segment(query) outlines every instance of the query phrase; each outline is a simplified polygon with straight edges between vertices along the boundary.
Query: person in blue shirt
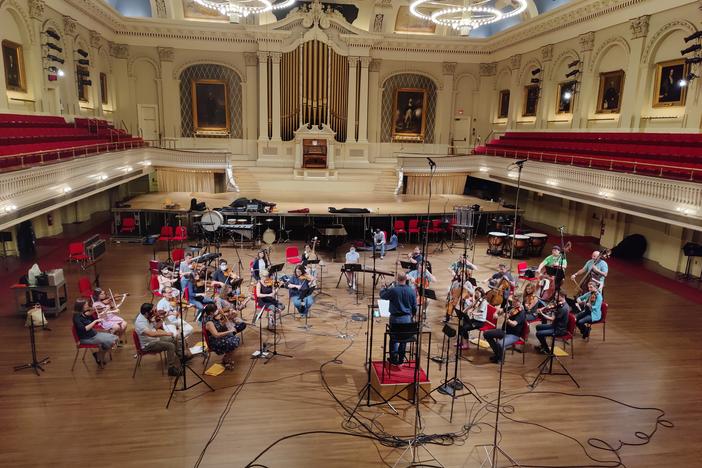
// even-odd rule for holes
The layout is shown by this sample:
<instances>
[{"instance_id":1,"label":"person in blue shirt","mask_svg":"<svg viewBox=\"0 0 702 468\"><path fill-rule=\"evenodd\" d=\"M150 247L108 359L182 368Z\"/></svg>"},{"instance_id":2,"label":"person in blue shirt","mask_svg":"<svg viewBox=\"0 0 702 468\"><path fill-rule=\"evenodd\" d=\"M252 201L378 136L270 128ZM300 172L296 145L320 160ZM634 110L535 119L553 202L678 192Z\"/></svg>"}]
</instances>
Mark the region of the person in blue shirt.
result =
<instances>
[{"instance_id":1,"label":"person in blue shirt","mask_svg":"<svg viewBox=\"0 0 702 468\"><path fill-rule=\"evenodd\" d=\"M598 283L594 281L588 282L588 292L577 298L576 306L581 311L576 314L576 320L577 326L582 335L583 339L587 339L589 335L590 331L589 325L594 322L601 320L601 310L603 299L602 295L598 289Z\"/></svg>"},{"instance_id":2,"label":"person in blue shirt","mask_svg":"<svg viewBox=\"0 0 702 468\"><path fill-rule=\"evenodd\" d=\"M407 278L405 273L399 272L396 277L396 281L392 286L381 289L380 294L381 299L389 301L390 324L401 323L405 324L412 323L417 309L416 295L414 290L407 282ZM391 364L400 365L405 361L406 343L402 342L398 342L396 336L390 334L390 360Z\"/></svg>"},{"instance_id":3,"label":"person in blue shirt","mask_svg":"<svg viewBox=\"0 0 702 468\"><path fill-rule=\"evenodd\" d=\"M593 251L590 260L587 261L581 269L574 273L571 277L572 281L576 281L576 277L580 274L585 273L591 273L591 279L597 283L600 293L603 289L605 280L608 274L608 264L604 259L605 255L601 255L601 251Z\"/></svg>"},{"instance_id":4,"label":"person in blue shirt","mask_svg":"<svg viewBox=\"0 0 702 468\"><path fill-rule=\"evenodd\" d=\"M289 294L291 301L302 317L306 317L314 301L314 299L311 293L316 286L316 279L306 272L306 267L301 265L297 265L294 271L294 276L289 280L288 285Z\"/></svg>"}]
</instances>

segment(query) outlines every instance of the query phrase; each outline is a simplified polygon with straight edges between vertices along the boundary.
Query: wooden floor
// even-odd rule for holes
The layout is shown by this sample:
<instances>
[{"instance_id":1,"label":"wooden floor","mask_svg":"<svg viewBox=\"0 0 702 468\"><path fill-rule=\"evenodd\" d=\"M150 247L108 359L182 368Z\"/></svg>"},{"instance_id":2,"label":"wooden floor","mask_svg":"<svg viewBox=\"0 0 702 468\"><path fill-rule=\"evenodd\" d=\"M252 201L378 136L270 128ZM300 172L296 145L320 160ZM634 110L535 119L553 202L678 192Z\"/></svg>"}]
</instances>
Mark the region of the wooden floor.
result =
<instances>
[{"instance_id":1,"label":"wooden floor","mask_svg":"<svg viewBox=\"0 0 702 468\"><path fill-rule=\"evenodd\" d=\"M173 380L161 374L156 358L146 356L134 380L130 377L134 363L132 344L114 353L114 360L103 370L98 370L90 357L70 371L74 351L70 330L70 312L50 321L51 331L38 331L38 355L52 358L40 378L28 371L12 373L12 366L29 360L27 332L19 318L0 317L0 337L4 348L0 356L0 463L4 466L194 466L205 449L200 466L245 466L278 439L301 433L320 431L287 438L272 447L255 462L261 467L346 467L394 465L403 452L351 434L367 434L359 428L344 426L345 411L322 386L320 367L330 390L347 407L353 406L366 377L363 368L365 323L351 321L351 314L367 310L345 288L333 289L339 275L339 263L328 265L323 288L332 297L320 297L312 310L311 331L304 331L292 317L284 318L284 338L279 351L295 357L279 357L266 364L248 358L258 344L257 331L247 330L236 370L206 380L217 390L212 394L202 385L177 395L169 410L164 409ZM571 466L614 466L615 455L587 446L589 438L598 438L617 448L620 440L639 445L635 432L652 432L661 413L649 408L660 407L675 428L660 427L648 445L623 448L619 454L627 467L700 467L702 358L698 304L692 304L654 286L638 283L613 270L608 280L607 299L610 309L606 343L601 341L601 328L594 331L590 343L577 339L574 360L564 360L583 388L577 389L567 378L551 376L531 393L527 387L541 358L530 349L523 366L520 354L508 355L502 388L511 413L500 421L501 446L522 465ZM432 454L446 467L478 467L482 461L474 446L492 441L494 415L487 404L497 397L498 367L488 362L489 352L472 349L460 369L460 377L475 388L483 403L469 396L456 400L453 422L449 422L450 398L437 394L437 402L420 405L425 435L470 430L452 446L428 445ZM139 245L110 245L102 270L102 286L131 293L123 311L131 321L142 302L151 300L146 292L147 264L152 248ZM397 400L398 417L381 407L362 408L360 416L377 430L403 437L413 434L415 408ZM429 256L440 280L436 288L443 297L449 276L447 265L460 251ZM486 278L499 260L486 256L483 240L477 246L478 279ZM433 354L438 353L443 302L430 307L430 324L435 336ZM77 267L67 270L72 300L75 296ZM378 267L394 269L396 254L390 252ZM434 387L441 380L438 365L432 362L430 376ZM373 351L379 356L382 333L377 333ZM273 249L274 260L282 260L282 244ZM242 250L242 259L246 265L254 251ZM202 372L202 359L193 360L194 369ZM225 256L232 260L233 252L225 248ZM572 266L583 259L571 256ZM340 332L354 339L338 338ZM385 326L380 320L376 332Z\"/></svg>"}]
</instances>

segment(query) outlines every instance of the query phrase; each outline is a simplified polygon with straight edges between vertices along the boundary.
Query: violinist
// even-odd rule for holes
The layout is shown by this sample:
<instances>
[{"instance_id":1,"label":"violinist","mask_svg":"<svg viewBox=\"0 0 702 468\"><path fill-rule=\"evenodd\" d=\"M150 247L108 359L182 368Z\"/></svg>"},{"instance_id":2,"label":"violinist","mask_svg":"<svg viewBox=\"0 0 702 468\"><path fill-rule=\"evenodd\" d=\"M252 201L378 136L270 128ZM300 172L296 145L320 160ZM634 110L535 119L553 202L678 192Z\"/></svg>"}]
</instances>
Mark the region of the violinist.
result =
<instances>
[{"instance_id":1,"label":"violinist","mask_svg":"<svg viewBox=\"0 0 702 468\"><path fill-rule=\"evenodd\" d=\"M537 270L540 273L548 272L550 276L554 277L556 289L560 289L560 286L565 275L565 271L567 267L567 260L563 254L562 249L560 245L554 245L552 248L552 253L541 262Z\"/></svg>"},{"instance_id":2,"label":"violinist","mask_svg":"<svg viewBox=\"0 0 702 468\"><path fill-rule=\"evenodd\" d=\"M547 345L546 337L558 337L567 334L568 317L571 311L570 307L567 303L565 294L559 294L557 298L556 305L548 307L544 307L537 309L538 313L546 323L539 324L536 328L536 336L541 346L536 347L536 351L546 354L550 354L553 350Z\"/></svg>"},{"instance_id":3,"label":"violinist","mask_svg":"<svg viewBox=\"0 0 702 468\"><path fill-rule=\"evenodd\" d=\"M301 263L304 267L305 266L309 263L310 260L313 260L313 254L312 249L310 245L306 243L304 246L302 255L301 256Z\"/></svg>"},{"instance_id":4,"label":"violinist","mask_svg":"<svg viewBox=\"0 0 702 468\"><path fill-rule=\"evenodd\" d=\"M490 358L491 362L498 364L504 359L504 350L519 340L520 340L526 325L526 316L524 308L519 297L515 297L510 307L504 310L498 310L497 315L506 317L502 326L484 332L484 336L495 355Z\"/></svg>"},{"instance_id":5,"label":"violinist","mask_svg":"<svg viewBox=\"0 0 702 468\"><path fill-rule=\"evenodd\" d=\"M256 258L252 262L251 266L251 270L252 278L256 281L260 281L262 277L260 272L263 270L267 270L270 266L270 262L267 254L265 249L259 251Z\"/></svg>"},{"instance_id":6,"label":"violinist","mask_svg":"<svg viewBox=\"0 0 702 468\"><path fill-rule=\"evenodd\" d=\"M591 259L586 262L583 267L572 275L571 278L574 282L577 276L583 273L590 274L590 281L594 281L598 284L598 288L600 292L603 290L605 279L608 274L608 265L605 260L606 256L604 252L597 251L593 251L591 255Z\"/></svg>"},{"instance_id":7,"label":"violinist","mask_svg":"<svg viewBox=\"0 0 702 468\"><path fill-rule=\"evenodd\" d=\"M92 300L93 302L93 308L99 320L102 328L110 333L119 337L118 346L122 346L124 342L124 337L127 326L127 322L119 314L119 308L123 303L126 297L126 294L119 296L120 300L116 301L112 294L108 296L106 292L97 287L93 292Z\"/></svg>"},{"instance_id":8,"label":"violinist","mask_svg":"<svg viewBox=\"0 0 702 468\"><path fill-rule=\"evenodd\" d=\"M173 376L180 375L181 371L180 360L175 358L179 357L182 349L178 342L180 335L174 335L170 332L163 329L160 320L160 316L150 303L143 303L141 307L140 312L134 322L134 328L137 333L142 350L146 352L165 352L168 366L168 375ZM190 358L190 353L187 347L185 347L186 354Z\"/></svg>"},{"instance_id":9,"label":"violinist","mask_svg":"<svg viewBox=\"0 0 702 468\"><path fill-rule=\"evenodd\" d=\"M508 268L506 264L498 264L498 271L491 276L487 281L491 289L496 289L500 288L500 284L504 282L508 283L508 287L503 287L502 290L503 297L502 304L506 304L506 303L511 291L515 288L516 284L515 280Z\"/></svg>"},{"instance_id":10,"label":"violinist","mask_svg":"<svg viewBox=\"0 0 702 468\"><path fill-rule=\"evenodd\" d=\"M410 271L413 271L417 269L417 265L421 264L423 261L423 256L419 246L416 246L413 251L412 253L408 254L408 258L410 263L411 263Z\"/></svg>"},{"instance_id":11,"label":"violinist","mask_svg":"<svg viewBox=\"0 0 702 468\"><path fill-rule=\"evenodd\" d=\"M307 273L305 266L301 265L297 265L294 271L294 275L288 282L289 295L293 304L296 308L302 317L306 317L314 301L312 292L316 286L316 279Z\"/></svg>"},{"instance_id":12,"label":"violinist","mask_svg":"<svg viewBox=\"0 0 702 468\"><path fill-rule=\"evenodd\" d=\"M229 267L227 260L222 259L217 270L212 275L210 284L220 289L220 296L226 297L233 295L239 296L240 292L240 288L233 289L233 283L240 278L238 274Z\"/></svg>"},{"instance_id":13,"label":"violinist","mask_svg":"<svg viewBox=\"0 0 702 468\"><path fill-rule=\"evenodd\" d=\"M539 298L536 292L536 286L533 281L528 281L523 290L522 305L526 316L526 320L530 322L538 319L537 309L544 306L544 303Z\"/></svg>"},{"instance_id":14,"label":"violinist","mask_svg":"<svg viewBox=\"0 0 702 468\"><path fill-rule=\"evenodd\" d=\"M178 309L178 301L180 294L178 290L168 287L164 292L162 299L160 299L156 306L156 311L164 318L163 329L174 335L179 335L179 331L181 323L180 318L180 313ZM183 321L183 334L186 339L193 333L194 329L188 322Z\"/></svg>"},{"instance_id":15,"label":"violinist","mask_svg":"<svg viewBox=\"0 0 702 468\"><path fill-rule=\"evenodd\" d=\"M236 334L245 328L245 323L241 329L228 327L228 320L224 313L213 304L208 304L205 308L205 328L209 336L208 343L212 351L219 355L223 355L222 364L227 370L233 369L233 353L239 346L242 339Z\"/></svg>"},{"instance_id":16,"label":"violinist","mask_svg":"<svg viewBox=\"0 0 702 468\"><path fill-rule=\"evenodd\" d=\"M180 264L179 270L181 277L181 287L184 295L187 293L188 303L197 309L196 321L200 321L205 304L211 303L214 301L204 295L204 291L198 292L196 289L196 283L197 275L193 268L193 256L192 252L186 252L183 260Z\"/></svg>"},{"instance_id":17,"label":"violinist","mask_svg":"<svg viewBox=\"0 0 702 468\"><path fill-rule=\"evenodd\" d=\"M259 306L263 307L267 305L273 305L277 312L285 309L284 305L278 301L277 297L278 287L267 269L260 270L260 280L256 286L256 295Z\"/></svg>"},{"instance_id":18,"label":"violinist","mask_svg":"<svg viewBox=\"0 0 702 468\"><path fill-rule=\"evenodd\" d=\"M103 367L106 362L105 357L106 353L113 347L117 340L116 336L110 333L98 332L94 329L100 322L100 319L94 319L94 313L85 299L80 298L75 301L74 309L73 324L81 344L99 345L93 355L99 367Z\"/></svg>"},{"instance_id":19,"label":"violinist","mask_svg":"<svg viewBox=\"0 0 702 468\"><path fill-rule=\"evenodd\" d=\"M485 292L481 287L477 287L473 296L473 300L469 302L467 307L462 312L462 323L460 329L460 333L465 340L462 344L461 349L467 349L470 331L482 328L487 320L487 312L488 302L485 296Z\"/></svg>"},{"instance_id":20,"label":"violinist","mask_svg":"<svg viewBox=\"0 0 702 468\"><path fill-rule=\"evenodd\" d=\"M177 275L167 266L163 266L158 275L159 291L162 295L166 287L173 287L174 284L177 283Z\"/></svg>"},{"instance_id":21,"label":"violinist","mask_svg":"<svg viewBox=\"0 0 702 468\"><path fill-rule=\"evenodd\" d=\"M577 298L576 307L579 311L576 315L576 323L578 328L582 335L582 339L588 339L591 328L589 324L601 320L601 310L603 299L602 295L598 288L599 284L595 281L588 282L588 292Z\"/></svg>"}]
</instances>

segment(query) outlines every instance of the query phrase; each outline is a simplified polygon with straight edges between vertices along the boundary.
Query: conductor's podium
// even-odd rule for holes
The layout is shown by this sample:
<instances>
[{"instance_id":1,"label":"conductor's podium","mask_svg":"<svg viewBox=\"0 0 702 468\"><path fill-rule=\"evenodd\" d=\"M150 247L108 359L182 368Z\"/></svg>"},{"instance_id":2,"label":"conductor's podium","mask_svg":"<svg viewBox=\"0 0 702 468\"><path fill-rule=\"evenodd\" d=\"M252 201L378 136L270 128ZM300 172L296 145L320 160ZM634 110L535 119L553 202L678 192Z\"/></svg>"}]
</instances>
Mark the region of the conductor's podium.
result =
<instances>
[{"instance_id":1,"label":"conductor's podium","mask_svg":"<svg viewBox=\"0 0 702 468\"><path fill-rule=\"evenodd\" d=\"M415 366L414 361L409 361L399 366L391 366L388 362L378 361L372 361L371 385L378 393L388 400L398 397L410 401L414 401L414 387L413 383L415 374ZM425 371L420 366L419 373L420 400L427 396L431 389L431 383Z\"/></svg>"}]
</instances>

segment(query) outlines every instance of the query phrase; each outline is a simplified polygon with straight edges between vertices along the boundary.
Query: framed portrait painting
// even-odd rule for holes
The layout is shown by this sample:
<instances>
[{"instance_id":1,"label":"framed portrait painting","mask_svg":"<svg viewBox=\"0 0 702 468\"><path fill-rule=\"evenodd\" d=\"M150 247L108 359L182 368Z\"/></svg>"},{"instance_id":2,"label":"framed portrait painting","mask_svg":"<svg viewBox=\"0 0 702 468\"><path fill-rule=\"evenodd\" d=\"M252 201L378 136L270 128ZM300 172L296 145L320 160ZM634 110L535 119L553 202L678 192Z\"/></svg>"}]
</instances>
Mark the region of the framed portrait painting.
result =
<instances>
[{"instance_id":1,"label":"framed portrait painting","mask_svg":"<svg viewBox=\"0 0 702 468\"><path fill-rule=\"evenodd\" d=\"M423 142L425 134L426 122L427 89L415 88L398 88L395 93L393 108L392 138L396 141L412 141Z\"/></svg>"},{"instance_id":2,"label":"framed portrait painting","mask_svg":"<svg viewBox=\"0 0 702 468\"><path fill-rule=\"evenodd\" d=\"M104 104L108 104L109 99L108 94L107 76L106 74L101 72L99 75L100 83L100 93L101 103Z\"/></svg>"},{"instance_id":3,"label":"framed portrait painting","mask_svg":"<svg viewBox=\"0 0 702 468\"><path fill-rule=\"evenodd\" d=\"M501 90L499 93L498 112L497 117L502 119L503 118L508 118L509 111L510 97L510 90Z\"/></svg>"},{"instance_id":4,"label":"framed portrait painting","mask_svg":"<svg viewBox=\"0 0 702 468\"><path fill-rule=\"evenodd\" d=\"M536 116L538 104L540 89L538 84L533 84L531 85L525 86L524 93L524 103L522 115L524 117L529 117Z\"/></svg>"},{"instance_id":5,"label":"framed portrait painting","mask_svg":"<svg viewBox=\"0 0 702 468\"><path fill-rule=\"evenodd\" d=\"M1 44L6 86L8 90L24 92L27 90L23 56L23 49L21 45L4 39Z\"/></svg>"},{"instance_id":6,"label":"framed portrait painting","mask_svg":"<svg viewBox=\"0 0 702 468\"><path fill-rule=\"evenodd\" d=\"M559 82L557 94L557 103L556 114L569 114L573 112L573 104L575 93L576 81Z\"/></svg>"},{"instance_id":7,"label":"framed portrait painting","mask_svg":"<svg viewBox=\"0 0 702 468\"><path fill-rule=\"evenodd\" d=\"M685 106L687 86L680 86L680 82L687 74L687 66L684 59L668 61L656 64L656 71L653 100L653 107L662 107Z\"/></svg>"},{"instance_id":8,"label":"framed portrait painting","mask_svg":"<svg viewBox=\"0 0 702 468\"><path fill-rule=\"evenodd\" d=\"M621 108L621 101L625 77L625 73L622 69L617 71L602 73L600 75L599 89L597 107L597 113L619 113Z\"/></svg>"},{"instance_id":9,"label":"framed portrait painting","mask_svg":"<svg viewBox=\"0 0 702 468\"><path fill-rule=\"evenodd\" d=\"M193 122L195 131L218 131L227 132L230 127L227 83L222 80L201 79L192 81L192 104Z\"/></svg>"}]
</instances>

